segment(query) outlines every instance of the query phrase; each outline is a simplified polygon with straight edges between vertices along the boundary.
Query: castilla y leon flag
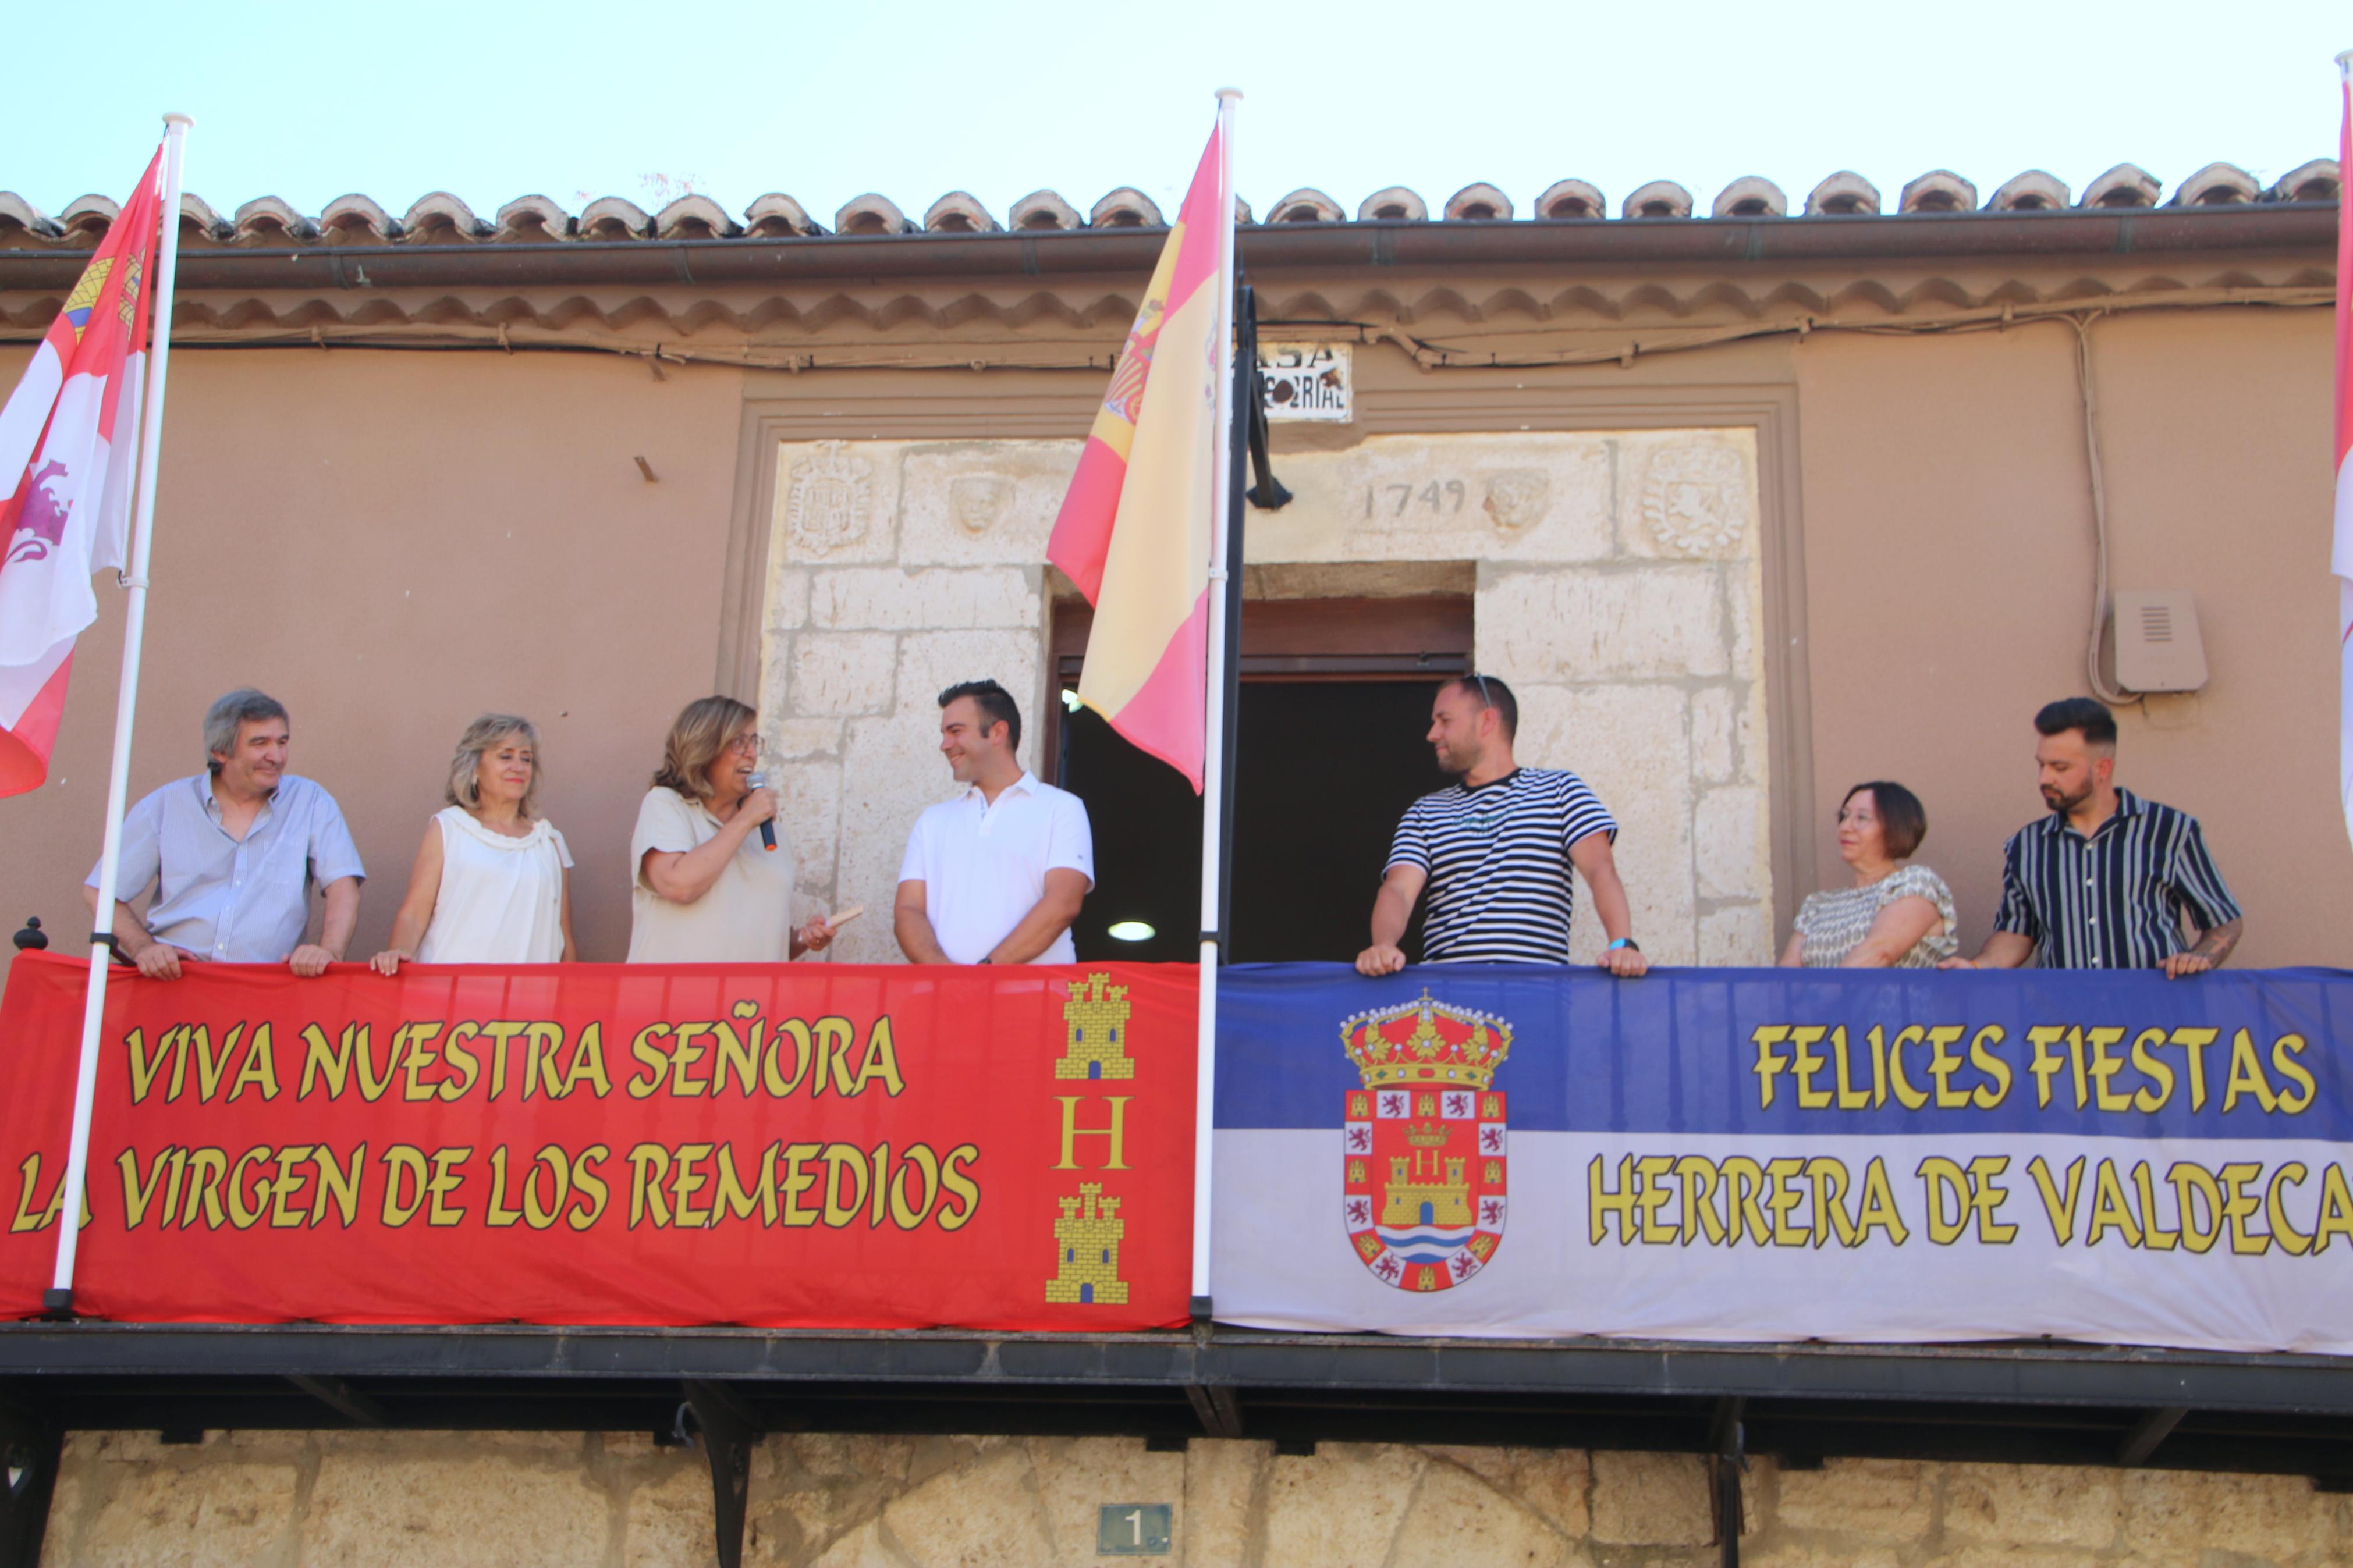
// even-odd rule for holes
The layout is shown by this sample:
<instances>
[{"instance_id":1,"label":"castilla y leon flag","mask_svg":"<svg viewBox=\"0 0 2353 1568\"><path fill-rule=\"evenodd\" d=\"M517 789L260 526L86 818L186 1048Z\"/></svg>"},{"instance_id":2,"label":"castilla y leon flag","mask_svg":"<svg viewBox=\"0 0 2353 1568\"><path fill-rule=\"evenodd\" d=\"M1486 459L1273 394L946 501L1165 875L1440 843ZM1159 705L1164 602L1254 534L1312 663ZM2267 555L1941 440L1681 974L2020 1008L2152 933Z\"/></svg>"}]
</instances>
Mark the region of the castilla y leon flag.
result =
<instances>
[{"instance_id":1,"label":"castilla y leon flag","mask_svg":"<svg viewBox=\"0 0 2353 1568\"><path fill-rule=\"evenodd\" d=\"M1077 695L1133 743L1183 772L1198 794L1203 785L1210 554L1219 383L1229 356L1219 339L1220 291L1231 287L1221 262L1221 227L1233 222L1220 131L1212 133L1156 267L1065 497L1048 546L1048 559L1070 576L1097 609Z\"/></svg>"},{"instance_id":2,"label":"castilla y leon flag","mask_svg":"<svg viewBox=\"0 0 2353 1568\"><path fill-rule=\"evenodd\" d=\"M0 414L0 477L12 486L0 506L0 795L23 794L44 783L63 707L75 637L97 617L91 574L123 565L134 472L133 456L152 310L152 273L158 234L160 151L68 298Z\"/></svg>"},{"instance_id":3,"label":"castilla y leon flag","mask_svg":"<svg viewBox=\"0 0 2353 1568\"><path fill-rule=\"evenodd\" d=\"M2349 835L2353 835L2353 200L2340 195L2335 324L2336 331L2335 486L2333 571L2339 580L2342 690L2340 786ZM2353 50L2340 56L2340 169L2353 168Z\"/></svg>"}]
</instances>

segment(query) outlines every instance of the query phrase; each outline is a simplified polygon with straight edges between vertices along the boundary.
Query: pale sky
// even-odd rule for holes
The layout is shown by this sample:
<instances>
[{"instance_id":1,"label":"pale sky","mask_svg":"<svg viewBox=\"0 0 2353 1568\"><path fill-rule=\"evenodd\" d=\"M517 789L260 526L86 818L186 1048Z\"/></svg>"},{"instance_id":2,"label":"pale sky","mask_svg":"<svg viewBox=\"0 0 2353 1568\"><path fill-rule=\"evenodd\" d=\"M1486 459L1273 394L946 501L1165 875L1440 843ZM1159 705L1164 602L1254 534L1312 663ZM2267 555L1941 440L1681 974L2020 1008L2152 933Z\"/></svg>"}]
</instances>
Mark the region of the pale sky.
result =
<instances>
[{"instance_id":1,"label":"pale sky","mask_svg":"<svg viewBox=\"0 0 2353 1568\"><path fill-rule=\"evenodd\" d=\"M1026 5L643 4L322 5L131 0L109 6L28 5L11 22L12 86L0 99L0 184L52 213L86 190L121 198L152 149L164 110L195 114L186 185L223 212L268 193L310 215L348 190L369 194L396 216L427 191L450 189L485 216L516 195L543 193L575 213L596 195L621 195L652 208L649 177L688 178L735 215L765 191L791 193L824 225L850 196L879 190L915 217L943 192L966 188L998 216L1033 188L1053 186L1082 212L1110 188L1133 184L1171 206L1209 126L1217 86L1246 89L1237 137L1237 186L1261 210L1297 185L1319 186L1347 208L1389 184L1416 188L1433 207L1474 180L1500 185L1525 216L1541 189L1565 175L1593 181L1615 205L1635 184L1672 177L1706 205L1736 176L1764 174L1798 202L1825 174L1852 167L1894 197L1914 175L1948 166L1989 192L2015 173L2041 166L2077 189L2118 161L2139 163L2167 186L2215 159L2241 163L2264 182L2336 149L2339 103L2335 52L2353 46L2353 6L2341 0L2274 0L2241 6L1987 3L1966 7L1691 0L1649 5L1517 3L1037 0Z\"/></svg>"}]
</instances>

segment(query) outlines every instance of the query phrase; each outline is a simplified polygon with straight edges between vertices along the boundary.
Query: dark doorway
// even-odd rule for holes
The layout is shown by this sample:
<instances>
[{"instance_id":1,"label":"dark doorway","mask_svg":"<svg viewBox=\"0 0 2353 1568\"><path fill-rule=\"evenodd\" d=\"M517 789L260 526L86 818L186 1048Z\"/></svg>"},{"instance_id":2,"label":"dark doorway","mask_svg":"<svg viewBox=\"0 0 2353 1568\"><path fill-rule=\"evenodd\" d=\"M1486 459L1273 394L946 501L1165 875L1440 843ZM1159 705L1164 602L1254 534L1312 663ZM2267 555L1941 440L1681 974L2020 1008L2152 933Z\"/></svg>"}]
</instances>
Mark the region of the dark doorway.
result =
<instances>
[{"instance_id":1,"label":"dark doorway","mask_svg":"<svg viewBox=\"0 0 2353 1568\"><path fill-rule=\"evenodd\" d=\"M1424 740L1435 681L1251 682L1242 685L1237 770L1230 957L1237 962L1353 960L1369 941L1368 916L1398 821L1409 802L1445 783ZM1410 959L1420 955L1421 917L1418 908L1403 945Z\"/></svg>"},{"instance_id":2,"label":"dark doorway","mask_svg":"<svg viewBox=\"0 0 2353 1568\"><path fill-rule=\"evenodd\" d=\"M1370 907L1398 819L1410 800L1444 784L1424 741L1433 681L1251 681L1242 685L1237 758L1230 955L1235 962L1353 959L1366 943ZM1129 745L1092 710L1065 714L1063 785L1086 799L1094 831L1097 884L1073 932L1079 958L1192 962L1198 953L1200 802L1176 770ZM1155 932L1145 941L1117 940L1108 931L1119 922L1143 922ZM1409 956L1419 954L1419 910L1404 944Z\"/></svg>"},{"instance_id":3,"label":"dark doorway","mask_svg":"<svg viewBox=\"0 0 2353 1568\"><path fill-rule=\"evenodd\" d=\"M1436 681L1469 667L1469 603L1303 601L1293 605L1250 604L1246 610L1239 723L1229 955L1235 961L1351 960L1368 940L1368 914L1397 821L1410 800L1443 784L1423 738ZM1190 962L1198 956L1200 801L1175 770L1127 744L1094 712L1062 709L1050 730L1060 782L1087 802L1095 837L1097 885L1072 932L1079 958ZM1084 630L1057 625L1059 688L1075 688ZM1113 937L1114 924L1152 929L1142 941ZM1420 951L1418 913L1404 944L1410 958Z\"/></svg>"}]
</instances>

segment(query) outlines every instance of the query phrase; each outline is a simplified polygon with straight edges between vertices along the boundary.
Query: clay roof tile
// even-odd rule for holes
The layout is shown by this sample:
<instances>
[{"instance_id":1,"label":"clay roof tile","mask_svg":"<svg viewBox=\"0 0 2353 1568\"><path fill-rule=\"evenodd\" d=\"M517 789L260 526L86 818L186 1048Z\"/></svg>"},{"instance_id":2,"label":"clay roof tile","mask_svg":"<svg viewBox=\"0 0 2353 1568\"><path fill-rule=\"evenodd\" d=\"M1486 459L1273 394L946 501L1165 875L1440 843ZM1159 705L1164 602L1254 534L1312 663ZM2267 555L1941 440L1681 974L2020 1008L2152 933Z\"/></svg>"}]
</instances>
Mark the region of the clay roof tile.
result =
<instances>
[{"instance_id":1,"label":"clay roof tile","mask_svg":"<svg viewBox=\"0 0 2353 1568\"><path fill-rule=\"evenodd\" d=\"M1496 221L1512 219L1514 209L1509 198L1496 187L1485 183L1474 183L1455 193L1445 205L1444 215L1447 219L1456 221Z\"/></svg>"},{"instance_id":2,"label":"clay roof tile","mask_svg":"<svg viewBox=\"0 0 2353 1568\"><path fill-rule=\"evenodd\" d=\"M465 203L448 192L431 192L415 201L401 219L402 233L409 241L431 244L474 240L491 232L491 226L478 217Z\"/></svg>"},{"instance_id":3,"label":"clay roof tile","mask_svg":"<svg viewBox=\"0 0 2353 1568\"><path fill-rule=\"evenodd\" d=\"M1950 170L1933 170L1905 184L1899 197L1898 211L1904 214L1965 213L1976 210L1978 205L1977 186Z\"/></svg>"},{"instance_id":4,"label":"clay roof tile","mask_svg":"<svg viewBox=\"0 0 2353 1568\"><path fill-rule=\"evenodd\" d=\"M2262 200L2263 188L2249 172L2227 162L2217 162L2205 166L2179 184L2168 205L2226 205L2253 203Z\"/></svg>"},{"instance_id":5,"label":"clay roof tile","mask_svg":"<svg viewBox=\"0 0 2353 1568\"><path fill-rule=\"evenodd\" d=\"M524 243L561 240L570 237L575 226L571 215L551 199L542 195L526 195L500 206L495 216L495 237L501 242Z\"/></svg>"},{"instance_id":6,"label":"clay roof tile","mask_svg":"<svg viewBox=\"0 0 2353 1568\"><path fill-rule=\"evenodd\" d=\"M1089 212L1090 227L1156 227L1165 226L1166 220L1157 205L1134 187L1119 187L1103 196Z\"/></svg>"},{"instance_id":7,"label":"clay roof tile","mask_svg":"<svg viewBox=\"0 0 2353 1568\"><path fill-rule=\"evenodd\" d=\"M235 233L234 226L220 216L203 198L192 192L184 192L181 198L181 212L184 232L192 226L202 238L216 242L231 238Z\"/></svg>"},{"instance_id":8,"label":"clay roof tile","mask_svg":"<svg viewBox=\"0 0 2353 1568\"><path fill-rule=\"evenodd\" d=\"M389 216L381 205L364 194L353 193L340 197L327 205L319 216L319 226L334 244L349 244L389 241L400 235L400 224Z\"/></svg>"},{"instance_id":9,"label":"clay roof tile","mask_svg":"<svg viewBox=\"0 0 2353 1568\"><path fill-rule=\"evenodd\" d=\"M1873 183L1852 171L1839 171L1825 178L1809 193L1803 210L1809 216L1877 216L1882 210L1882 194Z\"/></svg>"},{"instance_id":10,"label":"clay roof tile","mask_svg":"<svg viewBox=\"0 0 2353 1568\"><path fill-rule=\"evenodd\" d=\"M2341 198L2342 175L2338 161L2333 158L2316 158L2300 165L2281 177L2263 195L2266 201L2304 201L2334 202Z\"/></svg>"},{"instance_id":11,"label":"clay roof tile","mask_svg":"<svg viewBox=\"0 0 2353 1568\"><path fill-rule=\"evenodd\" d=\"M817 236L824 232L793 196L781 193L767 193L745 208L744 216L749 231L755 236L773 238Z\"/></svg>"},{"instance_id":12,"label":"clay roof tile","mask_svg":"<svg viewBox=\"0 0 2353 1568\"><path fill-rule=\"evenodd\" d=\"M1001 226L978 200L967 192L957 190L944 195L927 208L922 224L925 232L965 233L998 232Z\"/></svg>"},{"instance_id":13,"label":"clay roof tile","mask_svg":"<svg viewBox=\"0 0 2353 1568\"><path fill-rule=\"evenodd\" d=\"M1607 200L1598 187L1581 179L1565 178L1549 186L1535 199L1535 213L1537 217L1548 219L1603 219L1607 217Z\"/></svg>"},{"instance_id":14,"label":"clay roof tile","mask_svg":"<svg viewBox=\"0 0 2353 1568\"><path fill-rule=\"evenodd\" d=\"M1384 188L1366 197L1357 209L1356 221L1426 221L1429 216L1427 205L1419 195L1409 188L1399 185Z\"/></svg>"},{"instance_id":15,"label":"clay roof tile","mask_svg":"<svg viewBox=\"0 0 2353 1568\"><path fill-rule=\"evenodd\" d=\"M1084 219L1055 191L1041 188L1020 199L1009 210L1008 226L1015 230L1072 230L1082 226Z\"/></svg>"},{"instance_id":16,"label":"clay roof tile","mask_svg":"<svg viewBox=\"0 0 2353 1568\"><path fill-rule=\"evenodd\" d=\"M69 203L56 217L60 226L69 236L93 237L103 235L119 215L119 205L111 197L90 192Z\"/></svg>"},{"instance_id":17,"label":"clay roof tile","mask_svg":"<svg viewBox=\"0 0 2353 1568\"><path fill-rule=\"evenodd\" d=\"M1750 175L1736 180L1716 196L1711 214L1713 217L1786 216L1788 204L1786 195L1778 184L1761 176Z\"/></svg>"},{"instance_id":18,"label":"clay roof tile","mask_svg":"<svg viewBox=\"0 0 2353 1568\"><path fill-rule=\"evenodd\" d=\"M2337 159L2317 158L2299 166L2282 177L2266 195L2267 200L2334 202L2339 199L2341 192L2341 171Z\"/></svg>"},{"instance_id":19,"label":"clay roof tile","mask_svg":"<svg viewBox=\"0 0 2353 1568\"><path fill-rule=\"evenodd\" d=\"M236 211L232 224L238 238L246 242L270 245L305 241L315 238L320 231L317 223L295 211L290 204L273 195L265 195L242 204Z\"/></svg>"},{"instance_id":20,"label":"clay roof tile","mask_svg":"<svg viewBox=\"0 0 2353 1568\"><path fill-rule=\"evenodd\" d=\"M1268 221L1272 224L1345 222L1345 213L1328 195L1314 187L1301 187L1280 198L1271 207Z\"/></svg>"},{"instance_id":21,"label":"clay roof tile","mask_svg":"<svg viewBox=\"0 0 2353 1568\"><path fill-rule=\"evenodd\" d=\"M733 237L743 231L716 202L705 195L691 193L669 202L651 220L652 231L663 239L697 239Z\"/></svg>"},{"instance_id":22,"label":"clay roof tile","mask_svg":"<svg viewBox=\"0 0 2353 1568\"><path fill-rule=\"evenodd\" d=\"M2143 208L2155 206L2161 188L2158 180L2136 164L2126 163L2115 166L2087 184L2077 205L2084 208Z\"/></svg>"},{"instance_id":23,"label":"clay roof tile","mask_svg":"<svg viewBox=\"0 0 2353 1568\"><path fill-rule=\"evenodd\" d=\"M1628 195L1621 205L1620 216L1624 218L1689 218L1693 210L1693 199L1690 192L1680 184L1668 180L1659 180L1645 184Z\"/></svg>"},{"instance_id":24,"label":"clay roof tile","mask_svg":"<svg viewBox=\"0 0 2353 1568\"><path fill-rule=\"evenodd\" d=\"M896 205L879 194L868 193L853 199L839 209L836 216L835 233L845 236L894 235L915 232L915 228Z\"/></svg>"},{"instance_id":25,"label":"clay roof tile","mask_svg":"<svg viewBox=\"0 0 2353 1568\"><path fill-rule=\"evenodd\" d=\"M615 242L648 237L654 221L640 206L625 197L607 196L590 203L578 216L575 232L581 239Z\"/></svg>"},{"instance_id":26,"label":"clay roof tile","mask_svg":"<svg viewBox=\"0 0 2353 1568\"><path fill-rule=\"evenodd\" d=\"M13 192L0 190L0 226L15 226L44 237L55 237L63 232L61 226Z\"/></svg>"},{"instance_id":27,"label":"clay roof tile","mask_svg":"<svg viewBox=\"0 0 2353 1568\"><path fill-rule=\"evenodd\" d=\"M2007 212L2015 211L2062 210L2071 205L2071 193L2067 185L2044 171L2035 169L2023 172L1999 186L1986 205L1987 210Z\"/></svg>"}]
</instances>

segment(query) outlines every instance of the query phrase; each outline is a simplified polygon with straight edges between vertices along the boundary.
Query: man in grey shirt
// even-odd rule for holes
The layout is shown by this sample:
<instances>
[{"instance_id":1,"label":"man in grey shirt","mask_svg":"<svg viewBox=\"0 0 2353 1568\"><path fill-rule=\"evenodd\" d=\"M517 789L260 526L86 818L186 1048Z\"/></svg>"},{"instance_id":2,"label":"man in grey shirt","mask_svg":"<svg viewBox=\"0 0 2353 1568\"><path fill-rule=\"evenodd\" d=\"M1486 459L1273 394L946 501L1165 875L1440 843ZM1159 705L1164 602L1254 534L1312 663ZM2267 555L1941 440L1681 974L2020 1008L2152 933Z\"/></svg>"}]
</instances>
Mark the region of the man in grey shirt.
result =
<instances>
[{"instance_id":1,"label":"man in grey shirt","mask_svg":"<svg viewBox=\"0 0 2353 1568\"><path fill-rule=\"evenodd\" d=\"M314 977L343 958L355 924L364 867L337 804L317 783L284 773L290 731L285 708L259 690L245 687L220 698L204 721L209 772L168 783L131 807L123 821L113 927L121 952L150 978L177 979L183 960L289 964L297 976ZM305 944L310 888L322 887L326 911L319 942ZM153 885L155 893L142 919L129 906ZM99 882L95 867L84 889L94 916Z\"/></svg>"}]
</instances>

